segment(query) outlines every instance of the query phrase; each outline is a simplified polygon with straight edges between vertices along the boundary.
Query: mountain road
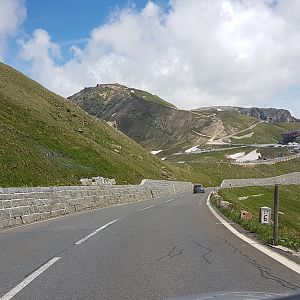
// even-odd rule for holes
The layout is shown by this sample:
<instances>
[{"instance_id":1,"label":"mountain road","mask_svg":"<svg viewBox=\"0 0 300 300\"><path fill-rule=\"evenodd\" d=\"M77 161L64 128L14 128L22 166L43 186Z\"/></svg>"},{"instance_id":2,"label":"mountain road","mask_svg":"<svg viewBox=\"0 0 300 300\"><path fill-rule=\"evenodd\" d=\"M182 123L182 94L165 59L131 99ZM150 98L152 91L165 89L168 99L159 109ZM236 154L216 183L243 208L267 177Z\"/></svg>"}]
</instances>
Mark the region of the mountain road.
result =
<instances>
[{"instance_id":1,"label":"mountain road","mask_svg":"<svg viewBox=\"0 0 300 300\"><path fill-rule=\"evenodd\" d=\"M234 235L217 220L207 207L206 202L209 191L203 194L193 194L185 193L123 205L87 211L59 218L10 229L0 232L0 300L19 299L141 299L165 299L171 297L183 296L222 291L243 291L285 293L292 293L300 290L300 276L283 265L248 244Z\"/></svg>"}]
</instances>

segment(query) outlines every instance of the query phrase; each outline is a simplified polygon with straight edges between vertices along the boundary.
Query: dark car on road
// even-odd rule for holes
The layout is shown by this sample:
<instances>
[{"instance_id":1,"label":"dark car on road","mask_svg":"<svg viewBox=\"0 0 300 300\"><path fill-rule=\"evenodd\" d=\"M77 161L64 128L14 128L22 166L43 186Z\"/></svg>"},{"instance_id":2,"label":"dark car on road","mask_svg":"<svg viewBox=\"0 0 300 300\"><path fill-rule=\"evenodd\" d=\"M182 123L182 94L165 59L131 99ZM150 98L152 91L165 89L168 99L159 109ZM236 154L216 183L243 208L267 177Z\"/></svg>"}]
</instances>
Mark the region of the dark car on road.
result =
<instances>
[{"instance_id":1,"label":"dark car on road","mask_svg":"<svg viewBox=\"0 0 300 300\"><path fill-rule=\"evenodd\" d=\"M202 186L204 185L199 184L195 184L197 185L194 185L193 189L193 193L204 193L205 191L204 187Z\"/></svg>"}]
</instances>

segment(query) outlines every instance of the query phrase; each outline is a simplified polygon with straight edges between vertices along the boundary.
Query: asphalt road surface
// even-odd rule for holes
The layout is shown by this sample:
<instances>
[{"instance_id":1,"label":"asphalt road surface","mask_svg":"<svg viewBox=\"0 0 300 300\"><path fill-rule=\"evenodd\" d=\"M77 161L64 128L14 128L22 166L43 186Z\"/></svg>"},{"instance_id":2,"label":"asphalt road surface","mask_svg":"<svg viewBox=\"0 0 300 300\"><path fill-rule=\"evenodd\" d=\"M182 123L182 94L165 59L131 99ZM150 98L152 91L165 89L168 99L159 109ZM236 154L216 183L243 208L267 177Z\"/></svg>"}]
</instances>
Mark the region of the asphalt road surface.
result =
<instances>
[{"instance_id":1,"label":"asphalt road surface","mask_svg":"<svg viewBox=\"0 0 300 300\"><path fill-rule=\"evenodd\" d=\"M207 208L206 201L208 194L190 194L186 193L131 204L94 210L16 228L0 232L0 300L20 299L165 299L169 297L182 296L221 291L243 291L285 293L300 291L300 276L296 273L237 238L217 220Z\"/></svg>"}]
</instances>

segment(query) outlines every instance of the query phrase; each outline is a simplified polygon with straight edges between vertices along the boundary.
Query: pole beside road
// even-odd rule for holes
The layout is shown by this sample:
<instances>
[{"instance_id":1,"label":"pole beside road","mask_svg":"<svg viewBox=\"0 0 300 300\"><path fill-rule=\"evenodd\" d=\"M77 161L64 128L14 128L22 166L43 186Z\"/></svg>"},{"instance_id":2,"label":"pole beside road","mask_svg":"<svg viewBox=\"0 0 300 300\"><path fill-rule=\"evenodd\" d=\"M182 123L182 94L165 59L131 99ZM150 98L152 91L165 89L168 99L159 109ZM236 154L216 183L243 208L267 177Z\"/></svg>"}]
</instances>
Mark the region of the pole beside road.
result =
<instances>
[{"instance_id":1,"label":"pole beside road","mask_svg":"<svg viewBox=\"0 0 300 300\"><path fill-rule=\"evenodd\" d=\"M275 184L274 195L274 221L273 238L273 243L274 245L278 245L278 206L279 198L278 200L279 192L279 185L277 184Z\"/></svg>"}]
</instances>

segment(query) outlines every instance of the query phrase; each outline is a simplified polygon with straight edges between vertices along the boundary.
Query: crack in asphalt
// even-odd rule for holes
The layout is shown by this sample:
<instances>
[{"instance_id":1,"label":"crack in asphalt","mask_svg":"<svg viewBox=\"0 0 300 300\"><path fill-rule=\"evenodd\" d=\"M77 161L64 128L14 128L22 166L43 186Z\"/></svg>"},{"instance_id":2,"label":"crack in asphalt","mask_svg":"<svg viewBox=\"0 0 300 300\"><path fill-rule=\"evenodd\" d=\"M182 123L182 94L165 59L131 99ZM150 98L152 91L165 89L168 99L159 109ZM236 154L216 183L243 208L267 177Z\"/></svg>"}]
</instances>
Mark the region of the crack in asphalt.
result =
<instances>
[{"instance_id":1,"label":"crack in asphalt","mask_svg":"<svg viewBox=\"0 0 300 300\"><path fill-rule=\"evenodd\" d=\"M193 240L192 241L193 243L199 247L208 251L208 252L203 255L202 254L202 258L209 264L212 264L207 257L209 254L213 253L213 249L212 251L210 248L203 246L197 242Z\"/></svg>"},{"instance_id":2,"label":"crack in asphalt","mask_svg":"<svg viewBox=\"0 0 300 300\"><path fill-rule=\"evenodd\" d=\"M181 255L183 253L184 249L177 250L179 251L175 253L174 253L176 249L177 247L178 249L178 246L174 246L169 252L168 254L158 258L158 259L155 260L155 262L157 262L164 258L171 258L171 259L176 256Z\"/></svg>"},{"instance_id":3,"label":"crack in asphalt","mask_svg":"<svg viewBox=\"0 0 300 300\"><path fill-rule=\"evenodd\" d=\"M243 260L249 263L255 267L259 272L261 276L262 277L268 280L271 280L276 282L282 286L283 287L293 290L297 291L300 287L300 286L294 284L276 276L271 274L271 269L260 264L254 259L245 254L239 249L233 245L225 239L219 237L217 238L223 241L230 247L234 249L233 254L235 253L239 253L243 258Z\"/></svg>"},{"instance_id":4,"label":"crack in asphalt","mask_svg":"<svg viewBox=\"0 0 300 300\"><path fill-rule=\"evenodd\" d=\"M26 278L32 274L40 268L49 261L61 254L62 254L74 246L74 244L73 244L71 245L70 245L66 247L48 259L43 263L42 263L32 271L28 273L24 276L22 277L25 278Z\"/></svg>"},{"instance_id":5,"label":"crack in asphalt","mask_svg":"<svg viewBox=\"0 0 300 300\"><path fill-rule=\"evenodd\" d=\"M48 259L44 262L42 263L32 271L23 276L25 278L29 276L37 270L42 266L55 257L56 257L63 254L65 252L66 252L73 247L77 246L73 243L68 246L67 246L53 255Z\"/></svg>"}]
</instances>

